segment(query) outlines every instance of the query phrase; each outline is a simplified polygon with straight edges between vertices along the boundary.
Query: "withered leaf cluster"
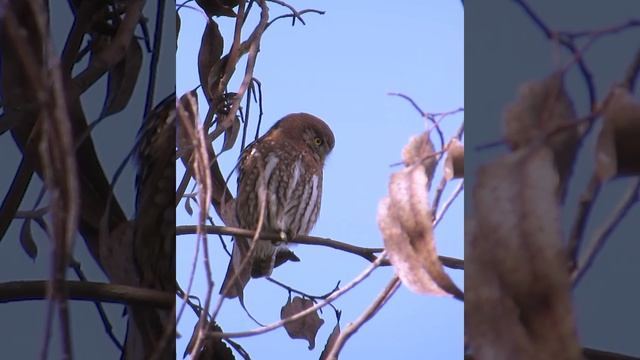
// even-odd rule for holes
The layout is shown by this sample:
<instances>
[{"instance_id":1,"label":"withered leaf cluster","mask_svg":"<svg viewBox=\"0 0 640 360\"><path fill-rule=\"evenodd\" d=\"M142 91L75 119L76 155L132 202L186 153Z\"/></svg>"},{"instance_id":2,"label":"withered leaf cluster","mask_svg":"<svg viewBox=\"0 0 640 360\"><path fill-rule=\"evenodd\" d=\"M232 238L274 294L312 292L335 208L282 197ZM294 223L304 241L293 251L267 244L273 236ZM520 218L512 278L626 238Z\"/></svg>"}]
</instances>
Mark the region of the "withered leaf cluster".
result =
<instances>
[{"instance_id":1,"label":"withered leaf cluster","mask_svg":"<svg viewBox=\"0 0 640 360\"><path fill-rule=\"evenodd\" d=\"M412 138L402 152L403 162L407 167L391 175L389 186L389 196L380 201L378 209L378 224L384 239L385 248L390 261L403 284L416 293L439 295L452 295L461 300L464 295L444 270L436 251L433 228L433 210L429 201L428 192L440 156L435 151L427 132ZM456 164L455 171L462 172L460 165L464 151L460 142L451 140L448 150L449 176L454 177L454 162Z\"/></svg>"}]
</instances>

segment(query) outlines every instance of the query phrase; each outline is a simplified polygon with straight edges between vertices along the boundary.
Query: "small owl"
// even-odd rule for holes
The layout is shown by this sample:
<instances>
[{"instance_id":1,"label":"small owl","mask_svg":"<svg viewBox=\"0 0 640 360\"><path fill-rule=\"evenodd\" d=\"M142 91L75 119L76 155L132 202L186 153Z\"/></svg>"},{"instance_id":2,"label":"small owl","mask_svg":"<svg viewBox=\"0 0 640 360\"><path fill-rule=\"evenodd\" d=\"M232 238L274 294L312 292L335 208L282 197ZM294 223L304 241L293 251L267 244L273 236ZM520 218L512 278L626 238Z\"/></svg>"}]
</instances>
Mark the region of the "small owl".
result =
<instances>
[{"instance_id":1,"label":"small owl","mask_svg":"<svg viewBox=\"0 0 640 360\"><path fill-rule=\"evenodd\" d=\"M240 157L238 169L238 188L235 210L239 227L256 231L259 222L262 200L264 209L261 231L280 233L284 239L291 239L299 235L308 235L315 224L320 210L322 190L323 168L325 160L334 147L334 135L327 124L315 116L304 113L295 113L286 116L280 120L260 138L245 148ZM275 263L297 258L286 248L286 242L275 243L267 241L257 240L249 266L251 278L270 276ZM238 296L243 290L236 285L225 290L230 278L241 263L239 253L247 253L249 239L236 239L234 246L234 254L221 291L228 297ZM248 275L239 274L240 282L247 283Z\"/></svg>"}]
</instances>

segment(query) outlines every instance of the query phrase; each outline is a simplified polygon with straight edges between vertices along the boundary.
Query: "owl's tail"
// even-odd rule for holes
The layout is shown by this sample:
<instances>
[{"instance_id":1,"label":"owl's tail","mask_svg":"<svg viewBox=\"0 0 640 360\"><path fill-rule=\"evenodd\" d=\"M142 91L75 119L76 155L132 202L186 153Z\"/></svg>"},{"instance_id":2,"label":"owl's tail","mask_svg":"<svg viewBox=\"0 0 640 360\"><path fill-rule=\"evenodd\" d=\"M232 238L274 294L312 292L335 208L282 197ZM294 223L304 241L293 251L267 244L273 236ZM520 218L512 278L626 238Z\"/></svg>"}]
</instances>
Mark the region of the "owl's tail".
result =
<instances>
[{"instance_id":1,"label":"owl's tail","mask_svg":"<svg viewBox=\"0 0 640 360\"><path fill-rule=\"evenodd\" d=\"M242 237L234 237L234 244L231 259L228 266L226 274L221 287L220 294L227 298L234 298L238 297L242 298L244 288L249 281L252 267L252 259L248 259L244 267L241 268L242 263L247 256L249 249L249 240Z\"/></svg>"}]
</instances>

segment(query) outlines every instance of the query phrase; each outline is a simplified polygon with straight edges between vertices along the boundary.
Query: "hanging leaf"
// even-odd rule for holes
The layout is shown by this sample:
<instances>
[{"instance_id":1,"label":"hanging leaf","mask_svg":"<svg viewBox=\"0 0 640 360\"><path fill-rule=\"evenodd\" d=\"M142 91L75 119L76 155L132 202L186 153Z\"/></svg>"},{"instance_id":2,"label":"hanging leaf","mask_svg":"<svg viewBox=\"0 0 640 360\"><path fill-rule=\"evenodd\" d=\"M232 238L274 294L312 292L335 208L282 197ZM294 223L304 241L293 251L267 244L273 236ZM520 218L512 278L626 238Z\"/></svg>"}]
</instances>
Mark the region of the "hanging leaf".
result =
<instances>
[{"instance_id":1,"label":"hanging leaf","mask_svg":"<svg viewBox=\"0 0 640 360\"><path fill-rule=\"evenodd\" d=\"M402 170L392 175L389 186L389 197L381 200L378 209L378 223L390 261L403 284L413 291L422 294L440 295L451 294L462 300L463 295L444 270L436 251L434 240L432 219L428 201L427 186L428 179L423 164L418 164Z\"/></svg>"},{"instance_id":2,"label":"hanging leaf","mask_svg":"<svg viewBox=\"0 0 640 360\"><path fill-rule=\"evenodd\" d=\"M473 351L480 358L513 359L581 359L571 304L571 287L562 240L561 209L557 193L559 179L553 160L553 150L541 145L532 145L480 167L473 193L474 224L469 223L465 251L467 259L473 259L465 271L473 285L467 289L465 307L466 319L465 324Z\"/></svg>"},{"instance_id":3,"label":"hanging leaf","mask_svg":"<svg viewBox=\"0 0 640 360\"><path fill-rule=\"evenodd\" d=\"M596 148L596 169L598 176L602 182L621 176L632 176L640 174L640 162L638 158L640 151L640 105L625 88L618 87L613 89L608 105L604 112L604 124L600 132Z\"/></svg>"},{"instance_id":4,"label":"hanging leaf","mask_svg":"<svg viewBox=\"0 0 640 360\"><path fill-rule=\"evenodd\" d=\"M232 125L225 129L224 133L224 137L223 146L221 152L231 149L235 143L237 139L241 125L239 118L236 116L231 124Z\"/></svg>"},{"instance_id":5,"label":"hanging leaf","mask_svg":"<svg viewBox=\"0 0 640 360\"><path fill-rule=\"evenodd\" d=\"M193 215L193 210L190 203L190 198L186 198L185 203L185 209L187 213L191 216Z\"/></svg>"},{"instance_id":6,"label":"hanging leaf","mask_svg":"<svg viewBox=\"0 0 640 360\"><path fill-rule=\"evenodd\" d=\"M324 321L319 316L317 312L307 315L297 320L286 323L284 326L289 336L293 339L306 339L309 343L309 350L312 350L315 346L315 338L320 327L323 325ZM281 319L285 319L314 306L313 301L296 296L293 300L289 299L285 305L281 308Z\"/></svg>"},{"instance_id":7,"label":"hanging leaf","mask_svg":"<svg viewBox=\"0 0 640 360\"><path fill-rule=\"evenodd\" d=\"M21 228L20 235L20 244L22 248L29 257L33 260L37 259L38 250L37 246L33 238L31 230L31 219L25 219Z\"/></svg>"},{"instance_id":8,"label":"hanging leaf","mask_svg":"<svg viewBox=\"0 0 640 360\"><path fill-rule=\"evenodd\" d=\"M238 6L238 0L196 0L196 3L204 10L208 17L217 16L236 17L236 13L233 11L233 7Z\"/></svg>"},{"instance_id":9,"label":"hanging leaf","mask_svg":"<svg viewBox=\"0 0 640 360\"><path fill-rule=\"evenodd\" d=\"M209 19L202 35L200 49L198 55L198 69L199 79L206 99L210 102L211 100L211 90L209 80L209 75L211 71L220 61L223 49L223 39L216 22L211 19Z\"/></svg>"},{"instance_id":10,"label":"hanging leaf","mask_svg":"<svg viewBox=\"0 0 640 360\"><path fill-rule=\"evenodd\" d=\"M556 169L560 177L558 192L559 198L564 199L568 182L572 171L577 149L581 136L581 129L575 124L577 120L573 104L564 86L563 73L555 72L544 80L527 82L520 87L518 99L505 108L504 117L505 139L513 151L527 146L537 141L545 141L553 152Z\"/></svg>"},{"instance_id":11,"label":"hanging leaf","mask_svg":"<svg viewBox=\"0 0 640 360\"><path fill-rule=\"evenodd\" d=\"M115 65L109 72L107 90L107 96L102 115L107 116L122 111L127 105L130 100L136 85L142 64L142 50L137 40L133 37L122 60Z\"/></svg>"},{"instance_id":12,"label":"hanging leaf","mask_svg":"<svg viewBox=\"0 0 640 360\"><path fill-rule=\"evenodd\" d=\"M450 180L454 178L464 178L464 146L457 138L453 138L447 147L447 156L445 162L444 172L446 180Z\"/></svg>"},{"instance_id":13,"label":"hanging leaf","mask_svg":"<svg viewBox=\"0 0 640 360\"><path fill-rule=\"evenodd\" d=\"M430 185L431 180L433 177L438 160L434 151L434 147L427 132L425 132L419 135L411 137L408 144L402 149L402 159L405 166L411 166L417 164L423 164Z\"/></svg>"}]
</instances>

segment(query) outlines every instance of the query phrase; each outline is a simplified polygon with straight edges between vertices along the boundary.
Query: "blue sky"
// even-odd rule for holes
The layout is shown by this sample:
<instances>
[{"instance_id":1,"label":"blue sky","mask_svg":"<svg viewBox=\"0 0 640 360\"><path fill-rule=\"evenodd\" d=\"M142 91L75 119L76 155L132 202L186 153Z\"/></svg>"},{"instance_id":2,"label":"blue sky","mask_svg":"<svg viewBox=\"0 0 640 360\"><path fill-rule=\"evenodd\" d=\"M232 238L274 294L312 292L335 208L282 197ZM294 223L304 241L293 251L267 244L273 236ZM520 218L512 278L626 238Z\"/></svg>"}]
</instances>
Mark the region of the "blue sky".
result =
<instances>
[{"instance_id":1,"label":"blue sky","mask_svg":"<svg viewBox=\"0 0 640 360\"><path fill-rule=\"evenodd\" d=\"M382 247L382 240L376 221L378 201L387 194L389 175L401 168L389 166L400 161L400 151L410 138L429 127L407 101L386 94L400 91L412 97L427 112L442 112L462 107L464 102L464 71L463 6L456 1L400 2L396 8L383 1L355 2L317 2L291 1L298 10L310 7L326 11L326 15L304 14L306 25L291 26L290 19L279 20L264 33L254 76L262 82L264 115L261 133L287 113L308 112L325 119L336 136L336 145L326 164L322 208L318 222L311 234L368 247ZM340 358L461 358L463 354L463 304L452 299L417 295L402 287L378 314L347 342ZM273 277L307 293L322 294L332 289L339 280L345 285L369 264L353 255L326 248L299 245L293 249L303 261L284 265L274 270ZM309 352L306 341L289 339L284 329L237 340L256 360L276 358L317 359L335 323L333 311L327 308L321 316L325 321L316 338L316 348ZM182 22L177 55L177 94L181 95L198 85L197 53L205 23L203 14L184 8L180 13ZM277 321L289 293L275 285L261 279L251 281L245 292L246 306L262 324ZM345 326L359 316L391 278L393 269L388 267L376 270L369 279L334 303L342 311L341 326ZM436 229L438 253L463 258L463 193ZM218 321L227 332L257 328L235 301L224 302ZM195 248L195 236L177 238L177 279L185 287ZM216 237L209 237L216 293L229 260ZM179 325L178 357L183 351L197 319L188 309ZM459 114L448 118L441 125L448 139L460 125L464 115ZM239 151L237 147L220 158L223 172L228 173L234 165ZM200 261L196 275L194 294L204 298L204 272ZM180 205L177 214L177 224L195 224L197 217L190 217ZM233 20L218 19L223 36L227 39L233 32ZM241 62L229 90L236 90L245 66ZM269 2L271 17L286 13L286 9ZM456 283L463 286L463 272L449 271ZM446 200L457 184L450 184L442 198ZM205 115L204 98L200 92L201 117ZM235 194L235 176L229 185ZM439 170L436 175L436 184L441 179ZM251 115L255 125L256 111Z\"/></svg>"}]
</instances>

